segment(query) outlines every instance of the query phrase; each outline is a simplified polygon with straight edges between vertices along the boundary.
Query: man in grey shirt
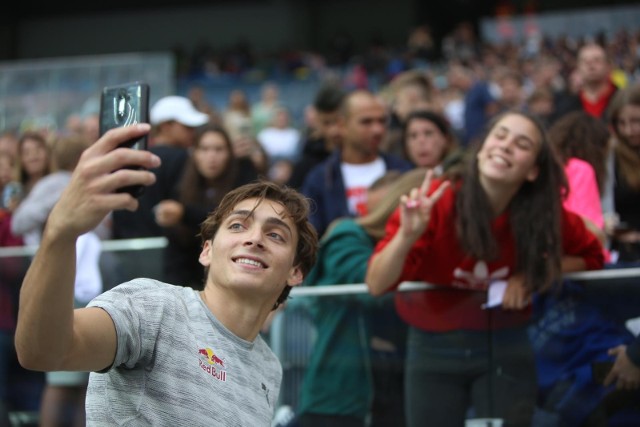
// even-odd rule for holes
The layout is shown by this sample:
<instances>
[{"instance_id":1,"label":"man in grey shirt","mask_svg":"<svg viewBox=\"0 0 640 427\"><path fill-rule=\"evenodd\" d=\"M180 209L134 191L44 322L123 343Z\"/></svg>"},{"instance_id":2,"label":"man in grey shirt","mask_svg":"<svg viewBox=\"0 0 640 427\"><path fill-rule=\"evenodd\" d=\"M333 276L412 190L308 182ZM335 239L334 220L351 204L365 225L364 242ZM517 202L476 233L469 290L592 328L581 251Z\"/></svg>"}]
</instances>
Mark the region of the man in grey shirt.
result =
<instances>
[{"instance_id":1,"label":"man in grey shirt","mask_svg":"<svg viewBox=\"0 0 640 427\"><path fill-rule=\"evenodd\" d=\"M113 209L137 209L138 201L128 193L115 191L124 186L154 183L154 174L145 169L157 167L159 160L153 153L118 147L124 141L142 136L150 130L147 124L111 130L85 151L68 185L50 215L40 245L22 285L16 339L19 362L26 368L40 371L69 370L92 371L86 401L87 425L224 426L268 426L271 422L281 383L282 367L258 333L270 312L286 299L291 287L299 284L315 262L318 235L308 221L308 205L306 199L294 190L266 182L249 184L229 192L202 226L203 249L199 258L206 271L206 285L201 292L148 279L138 279L119 285L94 299L86 308L73 310L73 288L75 269L75 243L78 236L93 228ZM138 165L143 169L123 168Z\"/></svg>"}]
</instances>

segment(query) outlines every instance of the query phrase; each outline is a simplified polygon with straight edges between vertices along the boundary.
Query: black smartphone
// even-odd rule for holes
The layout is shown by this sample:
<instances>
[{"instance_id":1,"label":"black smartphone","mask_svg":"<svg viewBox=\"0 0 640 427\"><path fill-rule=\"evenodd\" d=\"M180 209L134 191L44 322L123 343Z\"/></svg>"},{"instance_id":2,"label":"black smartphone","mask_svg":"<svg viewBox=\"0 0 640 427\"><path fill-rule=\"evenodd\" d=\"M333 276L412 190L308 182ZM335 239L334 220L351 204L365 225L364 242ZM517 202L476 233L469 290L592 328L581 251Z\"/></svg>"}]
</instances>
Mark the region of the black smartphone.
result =
<instances>
[{"instance_id":1,"label":"black smartphone","mask_svg":"<svg viewBox=\"0 0 640 427\"><path fill-rule=\"evenodd\" d=\"M123 84L104 87L101 94L99 131L101 136L109 130L113 128L134 125L140 123L148 123L149 119L149 87L147 83L137 81ZM147 134L142 137L130 140L121 145L138 150L146 150L148 146ZM144 191L145 186L129 186L116 190L119 192L127 192L135 197L139 197Z\"/></svg>"}]
</instances>

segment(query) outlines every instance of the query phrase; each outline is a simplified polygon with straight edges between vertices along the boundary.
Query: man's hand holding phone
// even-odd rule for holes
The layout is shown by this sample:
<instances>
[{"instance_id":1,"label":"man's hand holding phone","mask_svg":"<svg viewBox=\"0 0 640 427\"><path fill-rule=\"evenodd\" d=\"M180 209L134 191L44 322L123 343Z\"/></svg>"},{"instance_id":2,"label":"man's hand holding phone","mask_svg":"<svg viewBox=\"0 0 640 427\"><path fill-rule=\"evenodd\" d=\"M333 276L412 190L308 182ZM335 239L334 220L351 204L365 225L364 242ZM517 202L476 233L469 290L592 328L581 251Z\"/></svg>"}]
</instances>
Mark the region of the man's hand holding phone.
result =
<instances>
[{"instance_id":1,"label":"man's hand holding phone","mask_svg":"<svg viewBox=\"0 0 640 427\"><path fill-rule=\"evenodd\" d=\"M147 186L155 183L155 174L147 169L158 167L160 163L160 158L146 150L137 150L121 145L127 141L146 136L150 130L150 124L143 123L135 125L117 128L108 131L95 143L85 150L72 176L71 180L49 217L45 233L57 237L64 236L74 238L96 227L111 210L125 209L133 211L138 208L138 201L131 193L117 191L118 189L134 186Z\"/></svg>"}]
</instances>

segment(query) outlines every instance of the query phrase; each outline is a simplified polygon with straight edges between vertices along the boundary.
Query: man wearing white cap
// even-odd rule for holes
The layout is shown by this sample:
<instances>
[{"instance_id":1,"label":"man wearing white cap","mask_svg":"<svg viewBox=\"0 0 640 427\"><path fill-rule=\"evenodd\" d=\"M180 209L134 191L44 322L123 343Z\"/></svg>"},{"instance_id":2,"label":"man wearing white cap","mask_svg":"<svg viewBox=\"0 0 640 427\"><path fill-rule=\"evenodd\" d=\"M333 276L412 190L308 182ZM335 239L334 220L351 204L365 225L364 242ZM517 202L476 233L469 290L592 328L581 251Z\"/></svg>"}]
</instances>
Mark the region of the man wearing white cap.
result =
<instances>
[{"instance_id":1,"label":"man wearing white cap","mask_svg":"<svg viewBox=\"0 0 640 427\"><path fill-rule=\"evenodd\" d=\"M150 119L151 123L155 128L152 138L152 145L166 145L179 146L185 148L191 147L194 142L196 128L205 124L209 121L209 116L197 110L188 98L180 96L167 96L158 100L152 107L150 111Z\"/></svg>"},{"instance_id":2,"label":"man wearing white cap","mask_svg":"<svg viewBox=\"0 0 640 427\"><path fill-rule=\"evenodd\" d=\"M113 212L113 238L120 239L163 236L162 229L156 224L153 214L153 207L162 200L172 198L173 189L180 179L185 162L189 155L189 148L194 145L197 128L209 122L208 115L197 110L188 98L181 96L166 96L158 100L150 109L150 121L153 127L149 143L149 150L161 158L161 167L152 170L156 176L156 183L146 188L139 200L140 206L138 210L134 212L124 210Z\"/></svg>"}]
</instances>

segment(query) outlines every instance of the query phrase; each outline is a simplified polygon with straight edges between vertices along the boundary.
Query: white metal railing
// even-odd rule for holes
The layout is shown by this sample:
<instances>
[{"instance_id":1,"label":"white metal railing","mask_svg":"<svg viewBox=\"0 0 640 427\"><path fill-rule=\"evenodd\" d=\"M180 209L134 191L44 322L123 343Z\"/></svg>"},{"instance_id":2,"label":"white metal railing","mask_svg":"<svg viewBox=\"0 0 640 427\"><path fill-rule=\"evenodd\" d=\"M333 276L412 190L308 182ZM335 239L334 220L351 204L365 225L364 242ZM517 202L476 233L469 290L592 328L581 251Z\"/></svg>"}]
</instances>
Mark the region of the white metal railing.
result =
<instances>
[{"instance_id":1,"label":"white metal railing","mask_svg":"<svg viewBox=\"0 0 640 427\"><path fill-rule=\"evenodd\" d=\"M122 251L133 251L155 249L161 249L167 246L167 239L164 237L154 237L150 238L125 239L111 240L106 240L102 241L102 250L107 252ZM39 246L30 246L27 245L23 246L0 247L0 258L5 257L33 256L36 252Z\"/></svg>"},{"instance_id":2,"label":"white metal railing","mask_svg":"<svg viewBox=\"0 0 640 427\"><path fill-rule=\"evenodd\" d=\"M368 288L364 282L359 284L343 284L329 285L314 287L294 287L291 291L290 296L329 296L368 293ZM640 267L636 268L630 268L608 269L587 271L571 273L564 275L564 278L582 281L599 280L616 279L636 277L640 278ZM438 288L438 286L423 282L404 282L399 286L398 291L415 291L433 289Z\"/></svg>"},{"instance_id":3,"label":"white metal railing","mask_svg":"<svg viewBox=\"0 0 640 427\"><path fill-rule=\"evenodd\" d=\"M102 250L107 252L128 251L141 251L153 249L161 249L167 246L167 240L164 236L147 238L107 240L102 241ZM339 284L314 287L294 287L291 291L291 296L330 296L369 293L365 283L357 284ZM565 275L564 278L583 281L614 279L640 277L640 267L635 268L625 268L596 270L570 273ZM22 257L33 256L36 252L39 246L16 246L14 247L0 247L0 257ZM403 292L425 290L437 288L439 286L423 282L403 282L397 290Z\"/></svg>"}]
</instances>

